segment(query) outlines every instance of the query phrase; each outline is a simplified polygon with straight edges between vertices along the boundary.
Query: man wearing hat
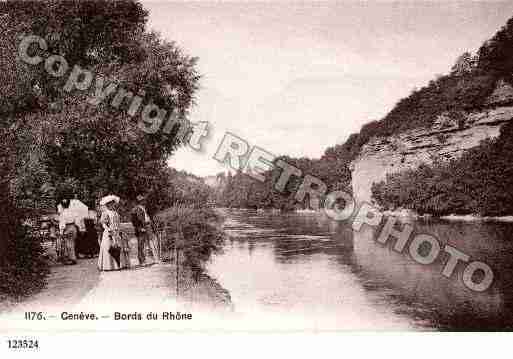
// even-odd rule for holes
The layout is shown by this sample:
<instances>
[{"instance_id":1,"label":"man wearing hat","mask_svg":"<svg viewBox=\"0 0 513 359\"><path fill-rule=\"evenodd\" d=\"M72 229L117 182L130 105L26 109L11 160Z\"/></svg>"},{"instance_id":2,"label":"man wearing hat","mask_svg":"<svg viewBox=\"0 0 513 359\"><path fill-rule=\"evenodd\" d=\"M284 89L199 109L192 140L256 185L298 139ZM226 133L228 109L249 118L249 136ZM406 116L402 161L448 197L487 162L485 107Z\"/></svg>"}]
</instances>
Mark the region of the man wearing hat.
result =
<instances>
[{"instance_id":1,"label":"man wearing hat","mask_svg":"<svg viewBox=\"0 0 513 359\"><path fill-rule=\"evenodd\" d=\"M131 221L134 227L138 245L138 259L140 264L144 265L146 261L145 254L146 245L149 245L155 262L159 262L158 254L155 245L151 221L144 205L145 197L140 194L136 197L137 203L131 212Z\"/></svg>"}]
</instances>

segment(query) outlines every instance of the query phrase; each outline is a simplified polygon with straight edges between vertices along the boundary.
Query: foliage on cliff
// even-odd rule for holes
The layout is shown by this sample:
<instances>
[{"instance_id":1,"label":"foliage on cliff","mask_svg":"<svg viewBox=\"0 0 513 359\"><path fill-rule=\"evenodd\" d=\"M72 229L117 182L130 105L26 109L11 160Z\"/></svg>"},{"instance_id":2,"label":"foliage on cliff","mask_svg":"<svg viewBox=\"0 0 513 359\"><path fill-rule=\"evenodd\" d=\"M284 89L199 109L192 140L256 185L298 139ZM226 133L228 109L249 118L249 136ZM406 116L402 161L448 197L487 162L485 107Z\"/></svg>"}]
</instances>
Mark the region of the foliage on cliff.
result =
<instances>
[{"instance_id":1,"label":"foliage on cliff","mask_svg":"<svg viewBox=\"0 0 513 359\"><path fill-rule=\"evenodd\" d=\"M348 163L357 156L362 146L373 137L386 137L416 128L429 128L438 116L445 113L457 120L463 112L483 108L488 97L493 91L499 80L503 79L513 84L513 17L491 39L485 42L474 56L467 52L461 55L447 75L442 75L431 81L425 86L412 92L409 96L400 100L394 107L382 120L371 122L363 126L359 133L352 134L345 143L328 148L325 152L323 159L336 157L344 162Z\"/></svg>"},{"instance_id":2,"label":"foliage on cliff","mask_svg":"<svg viewBox=\"0 0 513 359\"><path fill-rule=\"evenodd\" d=\"M513 208L513 160L511 154L513 150L513 123L509 123L501 128L500 136L495 139L484 141L478 146L466 152L461 158L444 161L435 162L431 165L422 165L418 168L395 174L388 175L386 180L374 184L372 188L373 199L381 206L386 209L406 208L414 210L421 214L426 213L437 215L460 214L477 214L487 216L511 215Z\"/></svg>"},{"instance_id":3,"label":"foliage on cliff","mask_svg":"<svg viewBox=\"0 0 513 359\"><path fill-rule=\"evenodd\" d=\"M504 79L511 83L513 82L513 17L507 21L507 22L493 37L482 45L478 52L479 64L478 63L479 69L496 77Z\"/></svg>"},{"instance_id":4,"label":"foliage on cliff","mask_svg":"<svg viewBox=\"0 0 513 359\"><path fill-rule=\"evenodd\" d=\"M465 112L482 108L500 79L513 82L513 17L493 38L483 44L475 56L466 52L459 57L448 74L440 76L421 88L412 92L408 97L401 99L383 119L371 122L363 126L359 133L351 134L345 142L328 148L320 159L284 158L288 163L301 169L304 174L309 174L322 179L330 190L350 190L351 177L349 168L350 164L359 154L363 145L374 137L386 137L416 128L429 128L440 114L446 114L458 123L464 118ZM481 198L478 204L468 204L475 202L464 189L470 185L461 179L464 190L456 195L448 193L454 189L449 183L453 175L451 168L445 168L450 165L444 163L437 167L437 174L431 174L432 168L424 166L419 169L418 173L407 172L401 180L390 180L387 185L398 185L396 189L385 190L376 185L376 197L382 203L403 203L411 207L408 197L414 202L425 201L424 207L416 206L426 212L449 213L455 208L469 212L476 210L483 213L501 212L492 208L492 202ZM281 170L275 169L267 174L265 183L260 183L241 173L224 178L222 190L218 190L214 197L218 204L229 207L254 208L272 208L291 209L297 206L305 208L306 204L296 204L291 194L299 185L298 181L292 180L284 194L275 191L272 187ZM419 175L438 183L435 187L439 190L446 187L447 194L437 192L424 196L418 192L422 188L412 187L410 193L400 187L409 182L416 183ZM478 151L484 151L487 147L483 145ZM393 196L385 200L379 196Z\"/></svg>"},{"instance_id":5,"label":"foliage on cliff","mask_svg":"<svg viewBox=\"0 0 513 359\"><path fill-rule=\"evenodd\" d=\"M437 215L444 215L453 213L495 216L505 215L513 213L513 197L512 188L513 161L510 156L513 145L513 124L507 124L502 129L498 139L485 141L479 146L466 152L461 158L436 162L431 165L423 165L416 169L387 176L386 180L375 184L372 189L373 197L384 208L392 209L400 207L413 209L420 213L431 213ZM382 122L389 134L412 126L429 125L435 115L442 111L470 110L483 106L484 101L500 78L511 84L513 80L513 18L489 40L482 45L475 58L466 54L459 59L451 74L431 83L428 87L414 93L406 99L402 100ZM401 117L406 120L403 125L399 123ZM436 93L436 86L443 91Z\"/></svg>"}]
</instances>

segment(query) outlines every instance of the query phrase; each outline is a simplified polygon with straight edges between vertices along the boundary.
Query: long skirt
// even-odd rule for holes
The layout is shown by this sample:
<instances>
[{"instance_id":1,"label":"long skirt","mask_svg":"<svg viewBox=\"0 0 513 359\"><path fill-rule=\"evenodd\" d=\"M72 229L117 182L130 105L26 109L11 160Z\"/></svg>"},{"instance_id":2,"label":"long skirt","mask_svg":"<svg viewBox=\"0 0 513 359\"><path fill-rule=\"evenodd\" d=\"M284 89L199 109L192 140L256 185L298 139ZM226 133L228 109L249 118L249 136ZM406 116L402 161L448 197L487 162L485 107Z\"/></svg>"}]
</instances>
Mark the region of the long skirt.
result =
<instances>
[{"instance_id":1,"label":"long skirt","mask_svg":"<svg viewBox=\"0 0 513 359\"><path fill-rule=\"evenodd\" d=\"M75 245L78 234L78 228L74 225L71 224L66 226L63 232L62 245L62 257L63 261L67 263L71 262L72 263L76 263L77 258L76 257Z\"/></svg>"},{"instance_id":2,"label":"long skirt","mask_svg":"<svg viewBox=\"0 0 513 359\"><path fill-rule=\"evenodd\" d=\"M91 257L97 255L99 252L99 248L98 235L94 223L89 219L84 219L86 231L78 234L76 245L77 253L87 256Z\"/></svg>"},{"instance_id":3,"label":"long skirt","mask_svg":"<svg viewBox=\"0 0 513 359\"><path fill-rule=\"evenodd\" d=\"M124 268L128 268L130 265L128 249L126 246L119 233L114 233L110 235L108 231L104 231L102 238L98 260L98 269L101 271L106 271L119 270ZM109 253L109 249L113 246L118 246L121 248L120 255L120 259L119 264L113 256Z\"/></svg>"}]
</instances>

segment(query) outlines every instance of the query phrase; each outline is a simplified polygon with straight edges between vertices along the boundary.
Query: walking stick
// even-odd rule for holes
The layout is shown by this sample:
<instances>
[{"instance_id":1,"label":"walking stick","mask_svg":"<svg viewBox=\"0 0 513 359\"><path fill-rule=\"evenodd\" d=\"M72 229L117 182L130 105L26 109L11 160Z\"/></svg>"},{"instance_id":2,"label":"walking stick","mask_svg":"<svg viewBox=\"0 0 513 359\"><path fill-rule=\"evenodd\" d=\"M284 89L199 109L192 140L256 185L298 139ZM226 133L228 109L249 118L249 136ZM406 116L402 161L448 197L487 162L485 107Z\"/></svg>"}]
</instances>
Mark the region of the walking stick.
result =
<instances>
[{"instance_id":1,"label":"walking stick","mask_svg":"<svg viewBox=\"0 0 513 359\"><path fill-rule=\"evenodd\" d=\"M160 240L160 234L161 232L157 230L157 227L152 217L150 217L150 224L153 234L153 245L149 242L150 248L150 249L154 248L156 250L155 246L158 245L158 258L159 256L158 261L161 261ZM153 249L152 252L153 257L155 257L155 253ZM150 235L148 240L152 241L152 237ZM157 238L157 242L154 241L155 237ZM157 258L154 258L156 262Z\"/></svg>"},{"instance_id":2,"label":"walking stick","mask_svg":"<svg viewBox=\"0 0 513 359\"><path fill-rule=\"evenodd\" d=\"M166 232L166 228L164 227L160 233L159 240L159 244L158 242L159 248L159 259L162 260L162 238L165 237Z\"/></svg>"},{"instance_id":3,"label":"walking stick","mask_svg":"<svg viewBox=\"0 0 513 359\"><path fill-rule=\"evenodd\" d=\"M179 292L179 263L178 240L178 236L175 241L175 245L176 267L176 296L178 300Z\"/></svg>"}]
</instances>

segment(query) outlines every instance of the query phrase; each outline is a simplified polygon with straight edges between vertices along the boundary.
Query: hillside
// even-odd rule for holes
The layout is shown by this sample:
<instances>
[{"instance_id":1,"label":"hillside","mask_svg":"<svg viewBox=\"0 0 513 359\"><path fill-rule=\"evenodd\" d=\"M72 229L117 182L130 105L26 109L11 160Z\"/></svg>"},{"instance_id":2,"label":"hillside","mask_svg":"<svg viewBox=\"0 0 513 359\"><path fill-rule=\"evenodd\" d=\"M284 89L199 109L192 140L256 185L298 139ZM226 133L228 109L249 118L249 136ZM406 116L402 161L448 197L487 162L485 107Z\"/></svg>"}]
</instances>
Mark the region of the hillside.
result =
<instances>
[{"instance_id":1,"label":"hillside","mask_svg":"<svg viewBox=\"0 0 513 359\"><path fill-rule=\"evenodd\" d=\"M371 184L385 180L387 175L417 168L422 164L430 164L435 161L446 161L458 158L464 154L467 150L477 146L484 140L495 138L500 134L501 127L513 118L513 88L504 81L499 81L496 88L486 100L486 105L479 109L460 112L460 118L454 119L448 112L440 114L429 127L419 127L385 137L374 137L362 146L358 154L351 163L352 181L352 189L356 198L361 201L371 201Z\"/></svg>"},{"instance_id":2,"label":"hillside","mask_svg":"<svg viewBox=\"0 0 513 359\"><path fill-rule=\"evenodd\" d=\"M407 208L418 212L438 215L459 214L472 214L490 216L510 215L513 211L511 204L513 200L512 185L509 175L513 168L510 151L513 134L513 88L512 84L513 64L513 20L511 20L491 39L483 44L475 56L466 53L460 57L449 75L431 83L426 87L399 102L386 118L375 125L378 135L372 137L362 145L351 163L353 192L358 200L373 201L385 209Z\"/></svg>"},{"instance_id":3,"label":"hillside","mask_svg":"<svg viewBox=\"0 0 513 359\"><path fill-rule=\"evenodd\" d=\"M457 160L468 150L480 145L481 141L496 138L500 135L502 127L513 118L513 18L490 39L486 41L474 55L467 52L461 55L446 75L440 75L421 88L412 92L408 97L401 99L383 119L371 122L363 126L360 131L349 136L346 142L327 148L320 159L284 157L288 163L295 165L305 173L318 177L326 183L329 191L343 189L353 192L357 200L372 201L372 184L387 180L387 175L407 171L414 171L418 166ZM285 196L274 192L272 186L259 184L240 173L227 179L226 184L216 195L218 203L224 206L243 207L270 207L291 209L306 205L293 203L290 196L300 183L290 183ZM374 189L386 192L387 183L383 182ZM401 207L397 201L391 204L379 203L384 207ZM391 197L384 193L376 193L379 201ZM267 175L270 180L277 175L275 171ZM507 131L502 137L510 135Z\"/></svg>"}]
</instances>

